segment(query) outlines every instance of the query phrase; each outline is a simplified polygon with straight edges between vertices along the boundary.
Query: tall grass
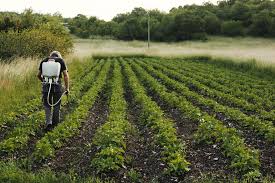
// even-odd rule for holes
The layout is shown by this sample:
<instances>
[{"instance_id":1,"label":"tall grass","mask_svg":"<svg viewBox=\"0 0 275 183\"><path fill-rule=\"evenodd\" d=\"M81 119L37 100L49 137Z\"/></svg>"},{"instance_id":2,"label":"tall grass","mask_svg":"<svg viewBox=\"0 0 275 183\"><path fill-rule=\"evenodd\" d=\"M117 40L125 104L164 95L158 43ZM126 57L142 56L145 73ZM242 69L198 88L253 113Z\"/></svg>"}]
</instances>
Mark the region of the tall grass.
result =
<instances>
[{"instance_id":1,"label":"tall grass","mask_svg":"<svg viewBox=\"0 0 275 183\"><path fill-rule=\"evenodd\" d=\"M75 50L74 55L78 56L97 55L118 55L141 54L152 56L176 57L190 55L190 56L197 55L205 55L213 57L226 58L232 59L240 61L245 61L249 60L254 59L261 64L270 66L275 64L275 39L256 38L244 37L246 38L240 37L235 38L223 37L209 37L209 41L188 41L176 43L162 43L152 42L150 49L147 49L147 42L139 41L129 41L107 40L100 40L76 39L74 44Z\"/></svg>"},{"instance_id":2,"label":"tall grass","mask_svg":"<svg viewBox=\"0 0 275 183\"><path fill-rule=\"evenodd\" d=\"M41 96L41 86L40 82L37 78L38 69L41 59L34 59L26 58L28 59L19 58L10 63L1 63L0 66L0 114L4 116L6 112L12 111L14 106L21 106L33 98ZM83 58L82 60L72 56L70 56L64 59L70 71L79 69L82 62L87 62L88 60ZM76 73L77 71L71 72Z\"/></svg>"},{"instance_id":3,"label":"tall grass","mask_svg":"<svg viewBox=\"0 0 275 183\"><path fill-rule=\"evenodd\" d=\"M38 60L32 59L18 59L13 62L8 64L9 63L1 63L0 66L0 114L4 114L7 111L12 110L13 106L20 105L24 102L26 102L32 98L39 94L39 86L36 77L36 69L38 64Z\"/></svg>"}]
</instances>

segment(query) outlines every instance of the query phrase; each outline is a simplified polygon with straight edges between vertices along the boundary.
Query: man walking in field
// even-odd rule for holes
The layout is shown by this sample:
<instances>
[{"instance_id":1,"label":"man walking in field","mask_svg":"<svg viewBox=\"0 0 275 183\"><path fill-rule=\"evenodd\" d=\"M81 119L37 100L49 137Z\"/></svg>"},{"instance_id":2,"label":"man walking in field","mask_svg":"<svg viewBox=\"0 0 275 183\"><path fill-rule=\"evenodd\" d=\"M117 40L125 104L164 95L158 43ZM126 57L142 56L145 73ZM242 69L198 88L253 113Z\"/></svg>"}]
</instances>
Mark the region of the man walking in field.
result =
<instances>
[{"instance_id":1,"label":"man walking in field","mask_svg":"<svg viewBox=\"0 0 275 183\"><path fill-rule=\"evenodd\" d=\"M39 66L39 71L37 75L37 76L41 82L43 82L42 86L43 102L45 112L46 116L46 131L50 130L52 127L59 123L60 119L60 114L61 98L64 93L68 94L69 92L69 76L66 64L62 58L61 54L57 51L53 51L50 55L50 56L42 60ZM63 88L61 83L62 75L63 73L65 85L65 91L63 94ZM53 107L53 111L52 113L52 109Z\"/></svg>"}]
</instances>

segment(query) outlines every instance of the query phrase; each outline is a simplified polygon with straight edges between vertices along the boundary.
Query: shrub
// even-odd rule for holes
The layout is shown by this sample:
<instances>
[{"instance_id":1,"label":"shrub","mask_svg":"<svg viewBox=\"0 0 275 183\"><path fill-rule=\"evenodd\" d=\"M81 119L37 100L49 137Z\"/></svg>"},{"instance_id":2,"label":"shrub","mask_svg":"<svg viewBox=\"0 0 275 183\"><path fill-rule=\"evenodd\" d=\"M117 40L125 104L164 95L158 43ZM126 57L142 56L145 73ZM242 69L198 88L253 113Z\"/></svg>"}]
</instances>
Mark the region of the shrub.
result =
<instances>
[{"instance_id":1,"label":"shrub","mask_svg":"<svg viewBox=\"0 0 275 183\"><path fill-rule=\"evenodd\" d=\"M35 29L28 29L21 32L20 33L12 31L4 32L0 32L0 59L12 59L16 57L43 57L48 55L51 51L56 50L60 51L61 53L66 54L70 52L73 45L69 37L62 35L57 35L46 29L42 28Z\"/></svg>"}]
</instances>

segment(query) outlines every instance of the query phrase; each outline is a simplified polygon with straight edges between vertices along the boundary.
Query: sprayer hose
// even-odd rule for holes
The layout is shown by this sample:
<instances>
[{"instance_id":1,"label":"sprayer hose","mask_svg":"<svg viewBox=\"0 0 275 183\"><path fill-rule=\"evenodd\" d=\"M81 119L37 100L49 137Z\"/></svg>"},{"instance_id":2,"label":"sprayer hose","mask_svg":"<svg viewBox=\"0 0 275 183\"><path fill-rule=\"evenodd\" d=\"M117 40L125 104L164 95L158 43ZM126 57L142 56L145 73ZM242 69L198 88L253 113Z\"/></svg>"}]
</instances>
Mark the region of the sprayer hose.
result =
<instances>
[{"instance_id":1,"label":"sprayer hose","mask_svg":"<svg viewBox=\"0 0 275 183\"><path fill-rule=\"evenodd\" d=\"M55 106L60 102L63 95L66 94L67 91L63 92L63 93L59 99L55 104L50 104L50 94L52 83L50 83L49 89L47 97L47 101L49 106L54 107Z\"/></svg>"}]
</instances>

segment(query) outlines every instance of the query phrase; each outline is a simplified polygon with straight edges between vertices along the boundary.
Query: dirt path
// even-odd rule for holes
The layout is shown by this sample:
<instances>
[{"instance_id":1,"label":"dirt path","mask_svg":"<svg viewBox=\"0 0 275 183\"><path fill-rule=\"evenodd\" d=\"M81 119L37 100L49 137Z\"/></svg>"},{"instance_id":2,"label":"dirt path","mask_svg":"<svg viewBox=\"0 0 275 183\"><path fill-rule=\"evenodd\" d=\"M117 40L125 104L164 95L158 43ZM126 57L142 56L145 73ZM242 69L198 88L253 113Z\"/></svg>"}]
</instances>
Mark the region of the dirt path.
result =
<instances>
[{"instance_id":1,"label":"dirt path","mask_svg":"<svg viewBox=\"0 0 275 183\"><path fill-rule=\"evenodd\" d=\"M80 134L70 139L67 144L56 153L56 158L46 164L51 168L56 171L61 172L66 172L68 173L71 168L80 176L89 176L92 171L90 167L91 160L96 151L95 147L91 146L92 140L97 128L101 126L106 120L108 115L108 97L104 89L98 97L95 103L90 112L88 119L83 125L80 130Z\"/></svg>"},{"instance_id":2,"label":"dirt path","mask_svg":"<svg viewBox=\"0 0 275 183\"><path fill-rule=\"evenodd\" d=\"M140 122L141 112L140 106L136 104L133 100L133 96L130 90L128 89L125 96L126 100L128 104L128 119L135 129L134 133L132 133L128 136L127 141L128 148L126 154L130 156L133 159L129 165L129 169L135 170L139 175L141 182L149 182L153 180L158 180L163 179L162 174L164 167L162 166L163 164L160 159L161 159L160 149L154 142L153 133L147 125ZM124 182L128 182L132 180L128 176Z\"/></svg>"}]
</instances>

